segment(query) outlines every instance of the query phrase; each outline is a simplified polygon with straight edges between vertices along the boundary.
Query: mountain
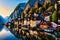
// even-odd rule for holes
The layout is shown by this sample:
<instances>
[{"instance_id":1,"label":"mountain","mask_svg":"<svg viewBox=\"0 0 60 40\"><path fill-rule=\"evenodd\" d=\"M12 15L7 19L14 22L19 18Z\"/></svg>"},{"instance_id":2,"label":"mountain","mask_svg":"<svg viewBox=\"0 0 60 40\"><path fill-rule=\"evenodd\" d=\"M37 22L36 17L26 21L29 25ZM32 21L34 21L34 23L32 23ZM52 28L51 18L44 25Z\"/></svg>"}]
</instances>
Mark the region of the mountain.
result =
<instances>
[{"instance_id":1,"label":"mountain","mask_svg":"<svg viewBox=\"0 0 60 40\"><path fill-rule=\"evenodd\" d=\"M5 19L1 16L0 17L0 25L5 23Z\"/></svg>"},{"instance_id":2,"label":"mountain","mask_svg":"<svg viewBox=\"0 0 60 40\"><path fill-rule=\"evenodd\" d=\"M1 15L0 18L0 32L3 28L2 24L6 23L5 22L5 20Z\"/></svg>"},{"instance_id":3,"label":"mountain","mask_svg":"<svg viewBox=\"0 0 60 40\"><path fill-rule=\"evenodd\" d=\"M5 23L9 22L8 21L8 17L10 16L7 16L3 19L5 19Z\"/></svg>"},{"instance_id":4,"label":"mountain","mask_svg":"<svg viewBox=\"0 0 60 40\"><path fill-rule=\"evenodd\" d=\"M42 6L44 4L44 0L29 0L28 3L31 7L32 6L36 3L40 3Z\"/></svg>"},{"instance_id":5,"label":"mountain","mask_svg":"<svg viewBox=\"0 0 60 40\"><path fill-rule=\"evenodd\" d=\"M28 10L33 7L38 8L38 7L43 5L44 4L44 0L29 0L24 9L24 13Z\"/></svg>"},{"instance_id":6,"label":"mountain","mask_svg":"<svg viewBox=\"0 0 60 40\"><path fill-rule=\"evenodd\" d=\"M27 4L26 5L24 10L27 10L32 7L36 7L35 8L42 6L47 2L53 2L55 0L29 0ZM24 12L25 12L26 11L24 11Z\"/></svg>"},{"instance_id":7,"label":"mountain","mask_svg":"<svg viewBox=\"0 0 60 40\"><path fill-rule=\"evenodd\" d=\"M18 10L17 14L20 16L24 9L26 3L20 3L20 5L19 3L15 9L16 12Z\"/></svg>"},{"instance_id":8,"label":"mountain","mask_svg":"<svg viewBox=\"0 0 60 40\"><path fill-rule=\"evenodd\" d=\"M35 16L34 14L38 15L37 16L36 15L37 20L42 20L45 18L43 17L49 16L49 13L47 13L47 14L46 16L46 11L49 12L52 11L50 12L54 11L55 8L54 7L55 3L54 5L54 1L50 0L29 0L25 6L23 13L21 14L25 15L21 17L30 18L30 17L34 18ZM45 3L45 4L44 5L44 3ZM42 18L43 18L43 19L42 19Z\"/></svg>"},{"instance_id":9,"label":"mountain","mask_svg":"<svg viewBox=\"0 0 60 40\"><path fill-rule=\"evenodd\" d=\"M21 9L19 10L24 9L26 3L21 3L17 5L14 11L18 10Z\"/></svg>"},{"instance_id":10,"label":"mountain","mask_svg":"<svg viewBox=\"0 0 60 40\"><path fill-rule=\"evenodd\" d=\"M14 10L8 18L9 23L10 22L14 19L15 19L19 16L20 16L24 9L26 3L22 3L18 4Z\"/></svg>"}]
</instances>

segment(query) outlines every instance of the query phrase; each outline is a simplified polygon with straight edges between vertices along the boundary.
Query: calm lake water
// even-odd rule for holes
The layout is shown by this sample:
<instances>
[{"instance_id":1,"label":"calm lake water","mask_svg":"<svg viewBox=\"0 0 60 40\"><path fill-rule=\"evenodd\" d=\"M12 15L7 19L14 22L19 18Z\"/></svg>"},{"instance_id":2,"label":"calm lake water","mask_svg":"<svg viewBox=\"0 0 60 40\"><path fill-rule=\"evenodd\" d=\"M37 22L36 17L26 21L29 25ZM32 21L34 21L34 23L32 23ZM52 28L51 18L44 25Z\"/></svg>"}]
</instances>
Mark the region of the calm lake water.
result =
<instances>
[{"instance_id":1,"label":"calm lake water","mask_svg":"<svg viewBox=\"0 0 60 40\"><path fill-rule=\"evenodd\" d=\"M17 38L8 30L8 29L4 27L0 32L0 40L22 40Z\"/></svg>"}]
</instances>

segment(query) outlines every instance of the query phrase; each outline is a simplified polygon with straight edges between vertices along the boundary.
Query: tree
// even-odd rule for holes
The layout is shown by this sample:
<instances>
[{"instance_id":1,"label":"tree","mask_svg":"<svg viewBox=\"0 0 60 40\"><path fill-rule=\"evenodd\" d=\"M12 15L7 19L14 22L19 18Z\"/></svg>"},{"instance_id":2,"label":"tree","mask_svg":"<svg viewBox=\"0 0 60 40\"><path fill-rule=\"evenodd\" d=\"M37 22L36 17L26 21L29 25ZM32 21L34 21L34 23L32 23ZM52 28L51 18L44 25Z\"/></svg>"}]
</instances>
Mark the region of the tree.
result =
<instances>
[{"instance_id":1,"label":"tree","mask_svg":"<svg viewBox=\"0 0 60 40\"><path fill-rule=\"evenodd\" d=\"M54 9L54 6L52 6L48 7L49 8L45 11L49 11Z\"/></svg>"},{"instance_id":2,"label":"tree","mask_svg":"<svg viewBox=\"0 0 60 40\"><path fill-rule=\"evenodd\" d=\"M39 13L41 13L42 9L42 7L39 7Z\"/></svg>"},{"instance_id":3,"label":"tree","mask_svg":"<svg viewBox=\"0 0 60 40\"><path fill-rule=\"evenodd\" d=\"M54 11L52 15L52 20L53 22L57 22L57 11Z\"/></svg>"}]
</instances>

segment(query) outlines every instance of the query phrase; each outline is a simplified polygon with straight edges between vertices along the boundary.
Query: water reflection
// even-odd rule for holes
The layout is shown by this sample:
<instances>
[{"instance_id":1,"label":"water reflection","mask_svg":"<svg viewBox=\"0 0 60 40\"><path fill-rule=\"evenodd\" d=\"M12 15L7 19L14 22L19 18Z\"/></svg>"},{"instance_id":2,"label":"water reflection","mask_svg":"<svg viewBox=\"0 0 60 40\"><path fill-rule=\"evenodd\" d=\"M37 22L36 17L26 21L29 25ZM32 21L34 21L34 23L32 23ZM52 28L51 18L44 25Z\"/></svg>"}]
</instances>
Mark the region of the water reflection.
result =
<instances>
[{"instance_id":1,"label":"water reflection","mask_svg":"<svg viewBox=\"0 0 60 40\"><path fill-rule=\"evenodd\" d=\"M1 32L0 30L0 40L20 40L16 38L7 28L3 28Z\"/></svg>"},{"instance_id":2,"label":"water reflection","mask_svg":"<svg viewBox=\"0 0 60 40\"><path fill-rule=\"evenodd\" d=\"M3 27L0 23L0 32L3 28Z\"/></svg>"}]
</instances>

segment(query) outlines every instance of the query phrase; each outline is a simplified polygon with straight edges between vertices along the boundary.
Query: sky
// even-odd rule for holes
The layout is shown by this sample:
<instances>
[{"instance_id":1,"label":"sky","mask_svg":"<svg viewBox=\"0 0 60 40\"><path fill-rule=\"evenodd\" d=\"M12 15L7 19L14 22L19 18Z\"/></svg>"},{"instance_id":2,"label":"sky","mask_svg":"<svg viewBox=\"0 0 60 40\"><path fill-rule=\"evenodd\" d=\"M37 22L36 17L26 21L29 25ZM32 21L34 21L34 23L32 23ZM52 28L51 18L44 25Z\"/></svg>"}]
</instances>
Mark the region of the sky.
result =
<instances>
[{"instance_id":1,"label":"sky","mask_svg":"<svg viewBox=\"0 0 60 40\"><path fill-rule=\"evenodd\" d=\"M19 3L27 2L29 0L0 0L0 15L5 18L5 17L10 15Z\"/></svg>"}]
</instances>

